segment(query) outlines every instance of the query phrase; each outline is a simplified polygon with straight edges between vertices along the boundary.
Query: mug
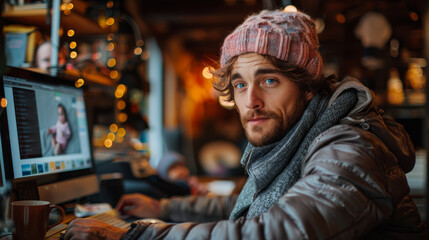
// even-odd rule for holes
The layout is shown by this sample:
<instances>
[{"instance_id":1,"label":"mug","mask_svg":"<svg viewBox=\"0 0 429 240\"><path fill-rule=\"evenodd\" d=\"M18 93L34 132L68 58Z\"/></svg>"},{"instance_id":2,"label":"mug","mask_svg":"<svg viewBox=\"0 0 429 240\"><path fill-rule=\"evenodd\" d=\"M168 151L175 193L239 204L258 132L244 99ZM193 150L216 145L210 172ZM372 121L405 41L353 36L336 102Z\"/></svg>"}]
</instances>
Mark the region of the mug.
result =
<instances>
[{"instance_id":1,"label":"mug","mask_svg":"<svg viewBox=\"0 0 429 240\"><path fill-rule=\"evenodd\" d=\"M61 207L57 206L50 205L50 202L46 201L34 200L25 200L21 201L15 201L11 203L11 216L14 223L15 230L13 234L13 240L44 240L47 230L61 223L65 215L64 211ZM60 212L60 217L56 223L49 225L49 215L53 208L57 208Z\"/></svg>"}]
</instances>

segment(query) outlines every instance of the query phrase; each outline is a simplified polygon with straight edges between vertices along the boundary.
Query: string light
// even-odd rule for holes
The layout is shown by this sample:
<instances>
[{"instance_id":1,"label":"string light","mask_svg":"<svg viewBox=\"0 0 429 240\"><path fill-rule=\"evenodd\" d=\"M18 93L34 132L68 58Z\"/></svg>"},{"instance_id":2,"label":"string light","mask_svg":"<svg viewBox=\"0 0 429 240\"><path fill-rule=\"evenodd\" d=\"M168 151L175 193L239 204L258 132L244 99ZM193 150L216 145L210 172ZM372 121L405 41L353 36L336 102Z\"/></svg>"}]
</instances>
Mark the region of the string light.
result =
<instances>
[{"instance_id":1,"label":"string light","mask_svg":"<svg viewBox=\"0 0 429 240\"><path fill-rule=\"evenodd\" d=\"M139 55L141 55L143 51L141 47L136 47L134 50L134 54L138 56Z\"/></svg>"},{"instance_id":2,"label":"string light","mask_svg":"<svg viewBox=\"0 0 429 240\"><path fill-rule=\"evenodd\" d=\"M7 99L6 98L2 98L0 102L1 107L6 108L7 104Z\"/></svg>"},{"instance_id":3,"label":"string light","mask_svg":"<svg viewBox=\"0 0 429 240\"><path fill-rule=\"evenodd\" d=\"M106 50L109 51L113 51L115 47L115 46L113 42L109 42L107 46L106 45Z\"/></svg>"},{"instance_id":4,"label":"string light","mask_svg":"<svg viewBox=\"0 0 429 240\"><path fill-rule=\"evenodd\" d=\"M293 5L289 5L287 6L282 10L285 12L297 12L297 8Z\"/></svg>"},{"instance_id":5,"label":"string light","mask_svg":"<svg viewBox=\"0 0 429 240\"><path fill-rule=\"evenodd\" d=\"M116 79L119 77L119 72L116 70L112 70L111 72L110 70L109 76L110 78L115 80Z\"/></svg>"},{"instance_id":6,"label":"string light","mask_svg":"<svg viewBox=\"0 0 429 240\"><path fill-rule=\"evenodd\" d=\"M76 48L77 44L75 41L72 41L69 45L70 49L72 49Z\"/></svg>"},{"instance_id":7,"label":"string light","mask_svg":"<svg viewBox=\"0 0 429 240\"><path fill-rule=\"evenodd\" d=\"M124 91L120 90L121 89L116 89L115 93L115 97L118 98L122 98L124 94Z\"/></svg>"},{"instance_id":8,"label":"string light","mask_svg":"<svg viewBox=\"0 0 429 240\"><path fill-rule=\"evenodd\" d=\"M214 71L214 68L209 66L207 67L205 67L202 72L203 77L207 79L212 79L213 77L212 71Z\"/></svg>"},{"instance_id":9,"label":"string light","mask_svg":"<svg viewBox=\"0 0 429 240\"><path fill-rule=\"evenodd\" d=\"M136 43L136 46L140 47L144 45L144 41L140 39L140 41L139 39Z\"/></svg>"},{"instance_id":10,"label":"string light","mask_svg":"<svg viewBox=\"0 0 429 240\"><path fill-rule=\"evenodd\" d=\"M114 58L110 58L107 63L108 67L114 67L116 64L116 59Z\"/></svg>"},{"instance_id":11,"label":"string light","mask_svg":"<svg viewBox=\"0 0 429 240\"><path fill-rule=\"evenodd\" d=\"M113 144L111 139L105 139L104 141L104 145L107 149L108 148L112 147Z\"/></svg>"},{"instance_id":12,"label":"string light","mask_svg":"<svg viewBox=\"0 0 429 240\"><path fill-rule=\"evenodd\" d=\"M109 134L108 132L107 139L111 139L109 140L113 141L115 140L115 134L110 132Z\"/></svg>"},{"instance_id":13,"label":"string light","mask_svg":"<svg viewBox=\"0 0 429 240\"><path fill-rule=\"evenodd\" d=\"M60 7L61 11L65 11L67 8L67 4L66 3L62 3Z\"/></svg>"},{"instance_id":14,"label":"string light","mask_svg":"<svg viewBox=\"0 0 429 240\"><path fill-rule=\"evenodd\" d=\"M111 26L113 25L115 21L113 17L110 17L106 19L106 25Z\"/></svg>"},{"instance_id":15,"label":"string light","mask_svg":"<svg viewBox=\"0 0 429 240\"><path fill-rule=\"evenodd\" d=\"M75 81L75 86L78 88L82 87L84 84L84 79L80 78Z\"/></svg>"},{"instance_id":16,"label":"string light","mask_svg":"<svg viewBox=\"0 0 429 240\"><path fill-rule=\"evenodd\" d=\"M340 13L339 12L336 16L336 18L337 22L341 24L345 23L346 19L344 15Z\"/></svg>"},{"instance_id":17,"label":"string light","mask_svg":"<svg viewBox=\"0 0 429 240\"><path fill-rule=\"evenodd\" d=\"M112 123L109 127L109 130L114 133L118 131L118 125L113 123L113 125Z\"/></svg>"},{"instance_id":18,"label":"string light","mask_svg":"<svg viewBox=\"0 0 429 240\"><path fill-rule=\"evenodd\" d=\"M128 118L127 114L125 113L120 113L118 116L118 120L123 123L124 122L126 122Z\"/></svg>"},{"instance_id":19,"label":"string light","mask_svg":"<svg viewBox=\"0 0 429 240\"><path fill-rule=\"evenodd\" d=\"M66 7L67 10L72 10L74 7L73 3L68 3Z\"/></svg>"},{"instance_id":20,"label":"string light","mask_svg":"<svg viewBox=\"0 0 429 240\"><path fill-rule=\"evenodd\" d=\"M410 13L410 18L414 21L418 21L419 17L417 13L413 11L413 12Z\"/></svg>"},{"instance_id":21,"label":"string light","mask_svg":"<svg viewBox=\"0 0 429 240\"><path fill-rule=\"evenodd\" d=\"M77 57L77 52L76 51L72 51L70 54L70 58L74 59L75 58Z\"/></svg>"},{"instance_id":22,"label":"string light","mask_svg":"<svg viewBox=\"0 0 429 240\"><path fill-rule=\"evenodd\" d=\"M68 30L67 34L69 37L73 37L75 33L76 32L72 29Z\"/></svg>"},{"instance_id":23,"label":"string light","mask_svg":"<svg viewBox=\"0 0 429 240\"><path fill-rule=\"evenodd\" d=\"M118 110L122 110L125 109L126 105L125 101L121 100L117 102L117 108Z\"/></svg>"},{"instance_id":24,"label":"string light","mask_svg":"<svg viewBox=\"0 0 429 240\"><path fill-rule=\"evenodd\" d=\"M117 134L118 137L124 137L126 134L126 130L123 128L119 128Z\"/></svg>"}]
</instances>

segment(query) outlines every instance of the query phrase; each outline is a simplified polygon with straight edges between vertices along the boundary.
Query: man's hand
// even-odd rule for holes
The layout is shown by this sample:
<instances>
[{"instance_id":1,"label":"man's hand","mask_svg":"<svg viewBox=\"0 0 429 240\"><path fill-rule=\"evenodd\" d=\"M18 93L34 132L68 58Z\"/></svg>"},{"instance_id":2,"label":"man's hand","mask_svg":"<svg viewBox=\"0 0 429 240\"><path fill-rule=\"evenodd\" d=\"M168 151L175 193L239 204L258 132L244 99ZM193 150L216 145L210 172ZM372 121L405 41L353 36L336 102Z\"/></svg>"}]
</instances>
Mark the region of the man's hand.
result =
<instances>
[{"instance_id":1,"label":"man's hand","mask_svg":"<svg viewBox=\"0 0 429 240\"><path fill-rule=\"evenodd\" d=\"M149 197L142 194L131 194L127 195L124 195L119 201L116 208L120 213L124 215L128 215L140 218L160 218L161 214L160 203L159 201Z\"/></svg>"},{"instance_id":2,"label":"man's hand","mask_svg":"<svg viewBox=\"0 0 429 240\"><path fill-rule=\"evenodd\" d=\"M119 240L127 231L127 229L122 229L114 227L103 222L99 220L93 219L87 219L77 218L70 223L63 240L97 240L101 239L110 240Z\"/></svg>"}]
</instances>

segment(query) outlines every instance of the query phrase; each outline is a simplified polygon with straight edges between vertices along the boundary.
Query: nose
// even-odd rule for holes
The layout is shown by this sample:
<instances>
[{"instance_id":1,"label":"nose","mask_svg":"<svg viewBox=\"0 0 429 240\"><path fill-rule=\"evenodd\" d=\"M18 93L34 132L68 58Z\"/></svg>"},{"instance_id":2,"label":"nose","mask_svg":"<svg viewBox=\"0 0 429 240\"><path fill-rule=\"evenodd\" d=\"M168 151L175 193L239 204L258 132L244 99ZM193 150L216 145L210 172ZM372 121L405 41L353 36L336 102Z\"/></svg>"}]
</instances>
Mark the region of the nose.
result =
<instances>
[{"instance_id":1,"label":"nose","mask_svg":"<svg viewBox=\"0 0 429 240\"><path fill-rule=\"evenodd\" d=\"M254 86L250 87L249 86L248 93L246 102L246 106L248 109L252 109L254 110L263 108L264 104L262 97L262 93L263 94L259 88Z\"/></svg>"}]
</instances>

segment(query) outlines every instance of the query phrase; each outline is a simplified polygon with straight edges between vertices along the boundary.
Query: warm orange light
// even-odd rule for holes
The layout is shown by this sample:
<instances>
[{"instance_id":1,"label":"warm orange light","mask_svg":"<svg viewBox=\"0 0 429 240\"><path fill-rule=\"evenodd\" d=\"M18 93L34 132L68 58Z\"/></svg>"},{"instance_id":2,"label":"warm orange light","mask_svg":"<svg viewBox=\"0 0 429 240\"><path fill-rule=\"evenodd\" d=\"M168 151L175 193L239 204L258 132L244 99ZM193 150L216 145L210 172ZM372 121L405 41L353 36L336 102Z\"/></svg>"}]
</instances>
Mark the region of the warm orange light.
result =
<instances>
[{"instance_id":1,"label":"warm orange light","mask_svg":"<svg viewBox=\"0 0 429 240\"><path fill-rule=\"evenodd\" d=\"M119 143L122 143L124 141L124 137L117 137L116 141Z\"/></svg>"},{"instance_id":2,"label":"warm orange light","mask_svg":"<svg viewBox=\"0 0 429 240\"><path fill-rule=\"evenodd\" d=\"M346 19L344 15L340 13L339 12L336 16L336 19L338 23L343 24L345 23Z\"/></svg>"},{"instance_id":3,"label":"warm orange light","mask_svg":"<svg viewBox=\"0 0 429 240\"><path fill-rule=\"evenodd\" d=\"M115 47L115 46L113 42L109 42L107 46L106 45L106 50L109 51L113 51Z\"/></svg>"},{"instance_id":4,"label":"warm orange light","mask_svg":"<svg viewBox=\"0 0 429 240\"><path fill-rule=\"evenodd\" d=\"M282 10L285 12L297 12L297 8L293 5L289 5L287 6Z\"/></svg>"},{"instance_id":5,"label":"warm orange light","mask_svg":"<svg viewBox=\"0 0 429 240\"><path fill-rule=\"evenodd\" d=\"M110 17L106 19L106 25L110 26L114 24L115 21L113 17Z\"/></svg>"},{"instance_id":6,"label":"warm orange light","mask_svg":"<svg viewBox=\"0 0 429 240\"><path fill-rule=\"evenodd\" d=\"M110 133L107 134L107 139L111 139L109 140L114 141L116 137L115 138L115 134L110 132Z\"/></svg>"},{"instance_id":7,"label":"warm orange light","mask_svg":"<svg viewBox=\"0 0 429 240\"><path fill-rule=\"evenodd\" d=\"M126 130L123 128L119 128L117 134L118 138L121 138L125 136L126 134Z\"/></svg>"},{"instance_id":8,"label":"warm orange light","mask_svg":"<svg viewBox=\"0 0 429 240\"><path fill-rule=\"evenodd\" d=\"M112 58L110 58L107 63L107 66L110 67L114 67L116 64L116 59Z\"/></svg>"},{"instance_id":9,"label":"warm orange light","mask_svg":"<svg viewBox=\"0 0 429 240\"><path fill-rule=\"evenodd\" d=\"M119 84L117 87L117 89L121 91L126 92L127 88L124 84Z\"/></svg>"},{"instance_id":10,"label":"warm orange light","mask_svg":"<svg viewBox=\"0 0 429 240\"><path fill-rule=\"evenodd\" d=\"M111 32L109 35L108 33L107 39L108 41L112 41L114 36L113 32L112 34Z\"/></svg>"},{"instance_id":11,"label":"warm orange light","mask_svg":"<svg viewBox=\"0 0 429 240\"><path fill-rule=\"evenodd\" d=\"M118 98L122 98L124 94L124 91L117 89L115 91L115 97Z\"/></svg>"},{"instance_id":12,"label":"warm orange light","mask_svg":"<svg viewBox=\"0 0 429 240\"><path fill-rule=\"evenodd\" d=\"M410 13L410 18L414 21L418 21L419 17L417 13L413 11L413 12Z\"/></svg>"},{"instance_id":13,"label":"warm orange light","mask_svg":"<svg viewBox=\"0 0 429 240\"><path fill-rule=\"evenodd\" d=\"M213 74L210 72L214 71L214 68L209 66L210 67L205 67L202 72L203 77L207 79L211 79L213 78Z\"/></svg>"},{"instance_id":14,"label":"warm orange light","mask_svg":"<svg viewBox=\"0 0 429 240\"><path fill-rule=\"evenodd\" d=\"M126 105L125 101L123 100L121 100L117 102L117 108L118 110L122 110L125 109Z\"/></svg>"},{"instance_id":15,"label":"warm orange light","mask_svg":"<svg viewBox=\"0 0 429 240\"><path fill-rule=\"evenodd\" d=\"M0 102L0 106L4 108L6 108L7 104L7 99L6 98L2 98Z\"/></svg>"},{"instance_id":16,"label":"warm orange light","mask_svg":"<svg viewBox=\"0 0 429 240\"><path fill-rule=\"evenodd\" d=\"M143 51L141 47L136 47L134 50L134 54L137 55L141 55Z\"/></svg>"},{"instance_id":17,"label":"warm orange light","mask_svg":"<svg viewBox=\"0 0 429 240\"><path fill-rule=\"evenodd\" d=\"M118 116L118 120L121 122L126 122L128 117L126 113L120 113Z\"/></svg>"},{"instance_id":18,"label":"warm orange light","mask_svg":"<svg viewBox=\"0 0 429 240\"><path fill-rule=\"evenodd\" d=\"M108 9L109 8L112 8L114 6L114 2L112 1L108 1L106 5Z\"/></svg>"},{"instance_id":19,"label":"warm orange light","mask_svg":"<svg viewBox=\"0 0 429 240\"><path fill-rule=\"evenodd\" d=\"M139 48L140 47L144 45L144 41L140 39L140 40L137 41L136 44Z\"/></svg>"},{"instance_id":20,"label":"warm orange light","mask_svg":"<svg viewBox=\"0 0 429 240\"><path fill-rule=\"evenodd\" d=\"M68 30L67 35L70 37L74 36L75 32L73 29L69 29L71 30Z\"/></svg>"},{"instance_id":21,"label":"warm orange light","mask_svg":"<svg viewBox=\"0 0 429 240\"><path fill-rule=\"evenodd\" d=\"M105 139L104 141L104 145L106 148L110 148L112 145L113 144L111 139Z\"/></svg>"},{"instance_id":22,"label":"warm orange light","mask_svg":"<svg viewBox=\"0 0 429 240\"><path fill-rule=\"evenodd\" d=\"M74 6L73 3L68 3L66 7L66 9L71 10L75 7Z\"/></svg>"},{"instance_id":23,"label":"warm orange light","mask_svg":"<svg viewBox=\"0 0 429 240\"><path fill-rule=\"evenodd\" d=\"M78 89L79 88L83 86L84 84L84 79L80 78L76 80L75 85Z\"/></svg>"},{"instance_id":24,"label":"warm orange light","mask_svg":"<svg viewBox=\"0 0 429 240\"><path fill-rule=\"evenodd\" d=\"M70 49L72 49L76 48L77 44L75 41L72 41L72 43L71 41L69 45Z\"/></svg>"},{"instance_id":25,"label":"warm orange light","mask_svg":"<svg viewBox=\"0 0 429 240\"><path fill-rule=\"evenodd\" d=\"M118 128L118 125L113 123L113 125L112 123L109 127L109 130L114 133L117 132Z\"/></svg>"},{"instance_id":26,"label":"warm orange light","mask_svg":"<svg viewBox=\"0 0 429 240\"><path fill-rule=\"evenodd\" d=\"M111 72L110 70L109 77L112 79L117 79L119 75L119 72L116 70L112 70Z\"/></svg>"},{"instance_id":27,"label":"warm orange light","mask_svg":"<svg viewBox=\"0 0 429 240\"><path fill-rule=\"evenodd\" d=\"M60 7L61 11L65 11L67 8L67 4L63 3L63 5L62 3Z\"/></svg>"},{"instance_id":28,"label":"warm orange light","mask_svg":"<svg viewBox=\"0 0 429 240\"><path fill-rule=\"evenodd\" d=\"M77 57L77 52L76 51L72 51L70 54L70 58L74 59L75 58Z\"/></svg>"}]
</instances>

